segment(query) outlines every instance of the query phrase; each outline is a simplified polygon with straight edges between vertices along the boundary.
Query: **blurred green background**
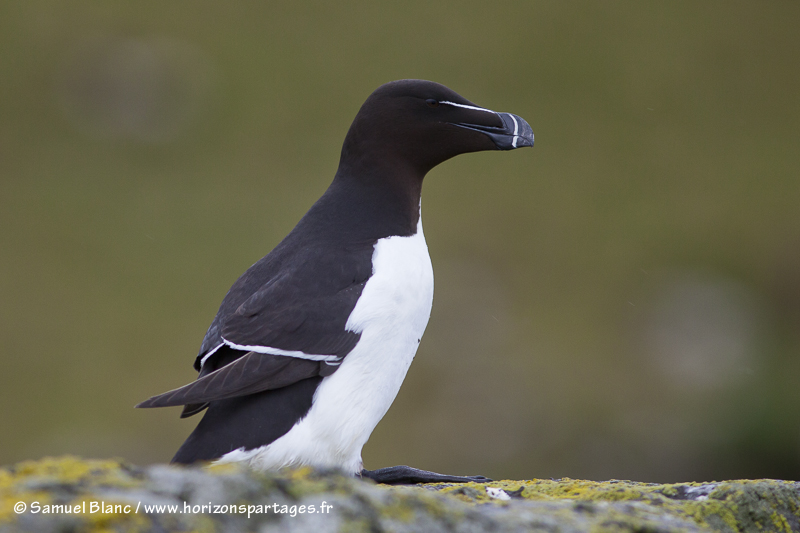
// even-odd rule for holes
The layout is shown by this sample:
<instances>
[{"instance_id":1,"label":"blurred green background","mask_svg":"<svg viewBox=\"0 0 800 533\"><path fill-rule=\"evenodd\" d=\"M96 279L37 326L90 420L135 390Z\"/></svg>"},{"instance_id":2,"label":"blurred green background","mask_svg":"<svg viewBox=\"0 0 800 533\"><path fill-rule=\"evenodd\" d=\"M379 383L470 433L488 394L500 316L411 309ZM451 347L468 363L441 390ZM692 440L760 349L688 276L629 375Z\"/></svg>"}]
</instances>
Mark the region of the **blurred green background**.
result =
<instances>
[{"instance_id":1,"label":"blurred green background","mask_svg":"<svg viewBox=\"0 0 800 533\"><path fill-rule=\"evenodd\" d=\"M336 169L341 142L360 104L378 85L397 78L422 78L442 82L477 104L522 115L533 126L537 141L534 150L463 155L431 171L423 188L425 230L436 274L434 309L427 332L399 396L363 451L368 469L404 463L437 471L503 477L625 478L661 482L749 477L800 479L800 5L796 2L286 2L26 1L0 5L0 464L64 452L145 462L168 461L198 419L178 420L178 410L133 410L134 403L194 379L193 357L223 295L238 275L278 243L328 185Z\"/></svg>"}]
</instances>

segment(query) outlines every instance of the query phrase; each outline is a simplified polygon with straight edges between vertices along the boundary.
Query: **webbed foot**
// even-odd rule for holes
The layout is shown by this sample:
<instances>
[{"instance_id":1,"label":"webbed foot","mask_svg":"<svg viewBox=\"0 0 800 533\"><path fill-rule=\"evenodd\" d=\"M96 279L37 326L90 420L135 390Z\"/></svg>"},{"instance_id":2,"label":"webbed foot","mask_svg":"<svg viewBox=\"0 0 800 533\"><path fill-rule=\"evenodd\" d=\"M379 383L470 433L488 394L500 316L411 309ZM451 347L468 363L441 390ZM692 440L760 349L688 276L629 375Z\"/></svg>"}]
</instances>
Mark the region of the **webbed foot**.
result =
<instances>
[{"instance_id":1,"label":"webbed foot","mask_svg":"<svg viewBox=\"0 0 800 533\"><path fill-rule=\"evenodd\" d=\"M406 466L394 466L370 471L365 469L360 473L361 477L365 477L373 480L378 483L392 485L430 483L466 483L473 482L482 483L491 482L492 480L483 476L456 476L441 474L413 468Z\"/></svg>"}]
</instances>

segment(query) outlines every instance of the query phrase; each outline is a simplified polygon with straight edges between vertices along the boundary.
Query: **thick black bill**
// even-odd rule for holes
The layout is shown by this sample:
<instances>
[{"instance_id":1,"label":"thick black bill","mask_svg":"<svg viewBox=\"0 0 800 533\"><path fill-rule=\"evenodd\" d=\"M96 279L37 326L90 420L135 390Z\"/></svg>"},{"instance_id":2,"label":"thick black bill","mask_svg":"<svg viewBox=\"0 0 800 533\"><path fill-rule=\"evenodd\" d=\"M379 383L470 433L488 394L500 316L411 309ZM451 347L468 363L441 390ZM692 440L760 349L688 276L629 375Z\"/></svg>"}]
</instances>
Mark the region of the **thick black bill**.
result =
<instances>
[{"instance_id":1,"label":"thick black bill","mask_svg":"<svg viewBox=\"0 0 800 533\"><path fill-rule=\"evenodd\" d=\"M474 124L464 123L454 124L458 126L482 132L491 138L499 150L511 150L516 148L534 146L534 134L531 127L525 120L518 116L510 113L496 113L503 120L504 127L496 127Z\"/></svg>"}]
</instances>

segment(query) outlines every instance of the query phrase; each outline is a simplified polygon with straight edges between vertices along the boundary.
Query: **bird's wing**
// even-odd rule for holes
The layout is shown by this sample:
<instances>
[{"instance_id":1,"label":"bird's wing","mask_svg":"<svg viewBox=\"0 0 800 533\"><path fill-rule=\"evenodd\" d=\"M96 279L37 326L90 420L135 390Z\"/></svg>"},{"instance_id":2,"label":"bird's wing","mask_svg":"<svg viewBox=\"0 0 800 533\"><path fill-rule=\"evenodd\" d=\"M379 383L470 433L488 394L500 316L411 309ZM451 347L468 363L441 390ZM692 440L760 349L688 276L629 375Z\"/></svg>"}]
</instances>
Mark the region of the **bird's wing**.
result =
<instances>
[{"instance_id":1,"label":"bird's wing","mask_svg":"<svg viewBox=\"0 0 800 533\"><path fill-rule=\"evenodd\" d=\"M360 338L360 334L346 330L347 320L363 290L367 280L350 280L342 287L331 287L331 280L304 280L298 276L284 276L269 283L254 293L221 321L220 333L223 342L235 349L321 361L338 362L352 350Z\"/></svg>"},{"instance_id":2,"label":"bird's wing","mask_svg":"<svg viewBox=\"0 0 800 533\"><path fill-rule=\"evenodd\" d=\"M210 373L187 385L153 397L135 406L140 408L161 407L194 404L206 404L207 402L251 394L265 390L281 388L306 378L320 375L320 366L326 363L291 357L267 355L251 351L236 360Z\"/></svg>"},{"instance_id":3,"label":"bird's wing","mask_svg":"<svg viewBox=\"0 0 800 533\"><path fill-rule=\"evenodd\" d=\"M335 372L342 360L358 342L361 334L346 330L346 322L363 290L366 280L353 282L338 291L329 279L314 283L307 280L298 287L298 276L285 275L272 280L256 291L231 313L221 317L220 337L223 345L214 348L203 365L200 376L195 382L151 398L136 406L144 408L189 405L182 416L190 416L202 410L208 402L246 395L287 386L306 378L329 375Z\"/></svg>"}]
</instances>

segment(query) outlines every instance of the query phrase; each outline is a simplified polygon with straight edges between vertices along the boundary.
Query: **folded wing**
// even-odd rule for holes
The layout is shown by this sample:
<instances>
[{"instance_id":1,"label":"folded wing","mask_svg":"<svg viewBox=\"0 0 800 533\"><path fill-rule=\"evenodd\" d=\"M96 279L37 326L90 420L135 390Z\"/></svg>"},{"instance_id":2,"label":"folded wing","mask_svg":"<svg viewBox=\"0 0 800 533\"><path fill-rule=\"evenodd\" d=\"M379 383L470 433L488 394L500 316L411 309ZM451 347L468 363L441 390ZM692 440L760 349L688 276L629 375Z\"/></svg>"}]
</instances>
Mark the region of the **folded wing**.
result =
<instances>
[{"instance_id":1,"label":"folded wing","mask_svg":"<svg viewBox=\"0 0 800 533\"><path fill-rule=\"evenodd\" d=\"M187 385L150 398L135 407L142 408L163 407L196 404L205 404L212 401L235 397L283 387L304 379L320 375L320 366L327 363L297 358L249 352L235 361L212 372Z\"/></svg>"}]
</instances>

